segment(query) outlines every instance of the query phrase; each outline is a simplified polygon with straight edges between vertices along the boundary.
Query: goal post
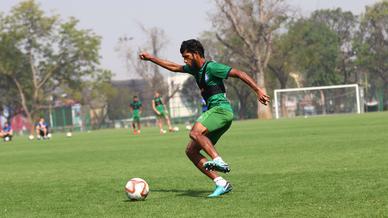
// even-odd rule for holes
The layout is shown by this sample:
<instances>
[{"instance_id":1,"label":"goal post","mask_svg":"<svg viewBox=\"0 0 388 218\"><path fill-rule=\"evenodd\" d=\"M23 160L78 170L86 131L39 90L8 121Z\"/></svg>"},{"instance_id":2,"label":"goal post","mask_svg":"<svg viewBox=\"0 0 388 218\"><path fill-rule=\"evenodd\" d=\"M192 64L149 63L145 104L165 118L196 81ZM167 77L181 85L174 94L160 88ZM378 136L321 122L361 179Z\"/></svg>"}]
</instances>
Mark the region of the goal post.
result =
<instances>
[{"instance_id":1,"label":"goal post","mask_svg":"<svg viewBox=\"0 0 388 218\"><path fill-rule=\"evenodd\" d=\"M317 115L335 114L346 113L361 113L361 105L360 90L358 84L349 84L345 85L339 85L301 88L279 89L274 90L274 106L276 119L283 117L312 116Z\"/></svg>"}]
</instances>

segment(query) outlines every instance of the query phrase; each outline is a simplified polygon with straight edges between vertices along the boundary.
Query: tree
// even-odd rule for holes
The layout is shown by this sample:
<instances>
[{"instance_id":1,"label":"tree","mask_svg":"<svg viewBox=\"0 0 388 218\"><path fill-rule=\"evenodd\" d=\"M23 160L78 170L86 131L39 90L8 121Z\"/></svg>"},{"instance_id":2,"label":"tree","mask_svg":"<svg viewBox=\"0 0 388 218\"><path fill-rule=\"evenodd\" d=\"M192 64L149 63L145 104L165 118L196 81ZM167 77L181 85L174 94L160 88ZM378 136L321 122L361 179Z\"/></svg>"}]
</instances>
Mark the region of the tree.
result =
<instances>
[{"instance_id":1,"label":"tree","mask_svg":"<svg viewBox=\"0 0 388 218\"><path fill-rule=\"evenodd\" d=\"M231 0L222 1L218 0L217 2L218 13L213 16L213 22L216 29L218 39L230 49L234 51L235 55L244 57L248 63L249 67L252 71L247 71L257 80L257 84L265 90L266 86L265 71L271 55L272 47L273 34L286 19L287 6L280 0L269 1L259 0L244 0L236 2ZM261 107L259 103L257 113L259 118L271 118L270 107ZM238 37L234 40L241 40L243 46L236 47L234 44L229 43L228 37L231 33Z\"/></svg>"},{"instance_id":2,"label":"tree","mask_svg":"<svg viewBox=\"0 0 388 218\"><path fill-rule=\"evenodd\" d=\"M355 53L352 44L358 23L357 17L349 11L343 11L339 8L335 9L328 9L318 10L313 12L309 19L316 23L320 23L324 24L329 27L329 29L336 33L341 48L338 57L336 71L338 74L342 74L342 81L344 84L351 83L356 83L357 79L356 70L354 62Z\"/></svg>"},{"instance_id":3,"label":"tree","mask_svg":"<svg viewBox=\"0 0 388 218\"><path fill-rule=\"evenodd\" d=\"M297 75L302 78L298 82L303 79L303 86L320 86L335 85L339 83L339 77L335 70L340 47L336 33L330 30L326 25L319 22L304 19L300 19L293 23L292 23L287 33L294 45L293 53L291 61L295 70L301 74ZM320 101L319 103L322 107L322 113L326 114L325 101L325 96L323 91L320 91Z\"/></svg>"},{"instance_id":4,"label":"tree","mask_svg":"<svg viewBox=\"0 0 388 218\"><path fill-rule=\"evenodd\" d=\"M13 84L12 80L10 80L10 78L0 75L0 115L1 115L4 109L7 108L11 110L13 112L9 114L9 116L13 116L21 112L20 109L20 102L18 97L18 93ZM7 117L8 120L12 117Z\"/></svg>"},{"instance_id":5,"label":"tree","mask_svg":"<svg viewBox=\"0 0 388 218\"><path fill-rule=\"evenodd\" d=\"M108 70L101 70L98 75L93 75L93 78L87 81L83 82L82 89L65 89L65 92L68 93L71 98L81 103L84 107L89 109L92 117L91 124L94 129L99 129L104 124L108 121L109 115L109 104L114 97L118 94L116 89L113 88L111 81L111 72Z\"/></svg>"},{"instance_id":6,"label":"tree","mask_svg":"<svg viewBox=\"0 0 388 218\"><path fill-rule=\"evenodd\" d=\"M172 87L171 94L169 95L168 88L169 88L164 76L160 71L160 67L159 66L142 61L138 57L138 51L149 51L155 56L159 57L163 49L168 41L166 36L164 30L157 27L149 28L149 29L140 24L139 26L143 31L146 36L147 41L146 41L145 45L135 48L129 42L133 39L130 37L124 37L120 38L116 50L120 56L124 58L128 72L129 72L143 79L148 83L152 90L160 92L163 96L167 96L165 100L166 104L169 100L179 89L178 87Z\"/></svg>"},{"instance_id":7,"label":"tree","mask_svg":"<svg viewBox=\"0 0 388 218\"><path fill-rule=\"evenodd\" d=\"M70 89L79 89L84 80L100 73L98 69L100 38L91 31L77 28L78 20L71 18L67 21L63 23L58 15L48 16L40 9L38 4L33 0L29 0L21 3L12 9L9 15L0 20L0 75L9 79L17 90L21 107L31 123L35 119L38 114L40 109L45 107L47 103L47 97L59 87L67 87Z\"/></svg>"},{"instance_id":8,"label":"tree","mask_svg":"<svg viewBox=\"0 0 388 218\"><path fill-rule=\"evenodd\" d=\"M387 97L388 95L388 23L388 1L381 1L369 7L366 7L366 12L361 18L360 29L356 38L355 43L357 58L357 64L360 71L364 72L367 77L369 82L372 83L372 89L379 89L381 93L383 89Z\"/></svg>"},{"instance_id":9,"label":"tree","mask_svg":"<svg viewBox=\"0 0 388 218\"><path fill-rule=\"evenodd\" d=\"M272 56L268 64L268 68L271 72L269 80L272 76L277 80L279 85L277 87L281 89L285 89L294 80L290 80L292 73L296 71L296 67L292 62L293 53L296 48L295 45L296 44L293 40L294 38L289 36L291 35L286 33L284 34L275 36L273 42L273 51ZM286 95L282 95L282 102L281 106L282 114L286 117L288 112L286 107Z\"/></svg>"},{"instance_id":10,"label":"tree","mask_svg":"<svg viewBox=\"0 0 388 218\"><path fill-rule=\"evenodd\" d=\"M123 88L119 87L120 88L113 88L113 92L114 94L108 100L108 112L107 110L108 115L111 120L116 120L125 119L129 117L129 104L133 96L133 93L129 90L127 88Z\"/></svg>"},{"instance_id":11,"label":"tree","mask_svg":"<svg viewBox=\"0 0 388 218\"><path fill-rule=\"evenodd\" d=\"M201 35L200 39L206 49L205 54L206 58L210 60L215 60L221 63L225 63L234 66L238 66L240 70L247 72L252 72L251 66L245 57L239 55L235 55L234 49L230 49L230 47L242 47L243 43L236 34L232 33L226 38L221 41L217 39L216 33L210 32L205 32ZM242 119L251 118L257 116L257 110L256 97L253 93L251 89L239 80L231 79L226 79L225 82L229 99L236 112L238 119Z\"/></svg>"},{"instance_id":12,"label":"tree","mask_svg":"<svg viewBox=\"0 0 388 218\"><path fill-rule=\"evenodd\" d=\"M293 44L294 50L293 48L292 62L294 66L293 68L302 73L304 82L304 86L313 86L336 85L339 81L338 76L335 72L336 64L340 46L335 32L331 31L325 24L315 22L307 19L308 20L302 18L291 24L288 32L287 33L291 39L290 40Z\"/></svg>"}]
</instances>

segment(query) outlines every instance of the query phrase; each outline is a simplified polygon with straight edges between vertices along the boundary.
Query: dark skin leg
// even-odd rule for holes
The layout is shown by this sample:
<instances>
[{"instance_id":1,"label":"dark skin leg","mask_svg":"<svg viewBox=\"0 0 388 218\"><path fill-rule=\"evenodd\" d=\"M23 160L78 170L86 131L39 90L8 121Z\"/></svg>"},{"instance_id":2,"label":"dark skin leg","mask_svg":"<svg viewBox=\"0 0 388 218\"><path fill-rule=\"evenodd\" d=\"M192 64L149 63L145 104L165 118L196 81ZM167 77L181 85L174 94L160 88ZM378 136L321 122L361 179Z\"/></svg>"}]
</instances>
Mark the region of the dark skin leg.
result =
<instances>
[{"instance_id":1,"label":"dark skin leg","mask_svg":"<svg viewBox=\"0 0 388 218\"><path fill-rule=\"evenodd\" d=\"M220 176L214 171L208 171L203 168L203 164L208 160L199 152L203 149L194 141L192 140L191 139L187 146L186 150L186 154L188 157L193 163L200 171L211 179L213 180Z\"/></svg>"},{"instance_id":2,"label":"dark skin leg","mask_svg":"<svg viewBox=\"0 0 388 218\"><path fill-rule=\"evenodd\" d=\"M214 146L210 140L206 135L207 131L208 132L207 128L202 125L202 124L198 122L197 121L190 132L190 138L197 144L213 159L219 156L217 152L214 147Z\"/></svg>"},{"instance_id":3,"label":"dark skin leg","mask_svg":"<svg viewBox=\"0 0 388 218\"><path fill-rule=\"evenodd\" d=\"M139 131L141 128L141 126L140 121L137 121L137 127Z\"/></svg>"},{"instance_id":4,"label":"dark skin leg","mask_svg":"<svg viewBox=\"0 0 388 218\"><path fill-rule=\"evenodd\" d=\"M139 130L141 129L140 122L138 121L134 122L133 121L132 126L134 131Z\"/></svg>"}]
</instances>

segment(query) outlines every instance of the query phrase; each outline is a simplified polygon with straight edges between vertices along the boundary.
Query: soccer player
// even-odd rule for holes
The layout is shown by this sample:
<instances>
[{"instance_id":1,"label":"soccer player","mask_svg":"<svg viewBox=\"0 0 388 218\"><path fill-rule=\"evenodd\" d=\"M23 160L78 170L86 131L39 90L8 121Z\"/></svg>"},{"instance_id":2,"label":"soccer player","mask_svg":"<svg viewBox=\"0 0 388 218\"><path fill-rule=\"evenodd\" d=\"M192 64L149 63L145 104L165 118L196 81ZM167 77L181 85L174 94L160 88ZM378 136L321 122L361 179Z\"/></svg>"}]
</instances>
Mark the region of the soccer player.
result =
<instances>
[{"instance_id":1,"label":"soccer player","mask_svg":"<svg viewBox=\"0 0 388 218\"><path fill-rule=\"evenodd\" d=\"M135 134L140 134L141 132L140 116L142 112L142 103L137 96L133 96L133 100L130 104L130 108L132 115L133 120L132 125L134 135Z\"/></svg>"},{"instance_id":2,"label":"soccer player","mask_svg":"<svg viewBox=\"0 0 388 218\"><path fill-rule=\"evenodd\" d=\"M163 119L164 119L168 126L170 132L172 132L173 131L169 117L167 111L167 109L164 103L163 102L162 97L161 97L159 92L156 91L154 94L154 97L152 101L152 107L157 117L157 120L160 131L160 134L162 134L166 133L166 130L163 129Z\"/></svg>"},{"instance_id":3,"label":"soccer player","mask_svg":"<svg viewBox=\"0 0 388 218\"><path fill-rule=\"evenodd\" d=\"M191 39L182 42L180 52L184 60L185 65L181 65L170 61L161 59L145 52L140 53L139 56L142 60L150 61L160 66L173 72L179 72L188 73L195 77L196 81L207 104L208 110L199 117L190 132L191 141L187 144L186 153L189 158L199 170L213 180L216 185L214 192L207 197L216 197L229 192L232 190L231 184L218 175L217 171L225 173L230 172L230 167L221 157L214 146L222 135L228 130L231 125L233 118L233 111L231 106L225 95L225 89L223 81L229 77L240 79L250 87L255 92L260 103L267 105L271 98L257 85L253 78L252 78L244 72L223 64L212 61L205 60L204 55L204 49L202 45L198 40ZM203 150L212 158L208 161L199 151Z\"/></svg>"},{"instance_id":4,"label":"soccer player","mask_svg":"<svg viewBox=\"0 0 388 218\"><path fill-rule=\"evenodd\" d=\"M49 132L48 125L45 121L43 117L41 117L35 127L36 129L37 139L40 139L42 137L43 139L47 139L49 137L47 136Z\"/></svg>"},{"instance_id":5,"label":"soccer player","mask_svg":"<svg viewBox=\"0 0 388 218\"><path fill-rule=\"evenodd\" d=\"M13 136L13 131L10 124L7 122L5 122L3 127L0 132L0 138L3 138L6 142L6 139L8 139L7 141L11 141Z\"/></svg>"}]
</instances>

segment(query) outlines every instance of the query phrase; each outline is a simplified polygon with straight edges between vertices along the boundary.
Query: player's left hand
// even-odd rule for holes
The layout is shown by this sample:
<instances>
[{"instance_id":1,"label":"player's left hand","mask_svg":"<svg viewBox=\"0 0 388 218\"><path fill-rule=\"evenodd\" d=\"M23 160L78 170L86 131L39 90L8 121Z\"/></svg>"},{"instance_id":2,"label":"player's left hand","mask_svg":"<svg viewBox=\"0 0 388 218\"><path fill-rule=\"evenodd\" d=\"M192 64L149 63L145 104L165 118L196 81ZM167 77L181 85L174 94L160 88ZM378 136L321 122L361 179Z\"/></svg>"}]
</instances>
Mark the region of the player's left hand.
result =
<instances>
[{"instance_id":1,"label":"player's left hand","mask_svg":"<svg viewBox=\"0 0 388 218\"><path fill-rule=\"evenodd\" d=\"M263 104L263 105L267 105L270 101L270 98L263 90L259 89L259 92L258 90L257 95L259 102Z\"/></svg>"}]
</instances>

